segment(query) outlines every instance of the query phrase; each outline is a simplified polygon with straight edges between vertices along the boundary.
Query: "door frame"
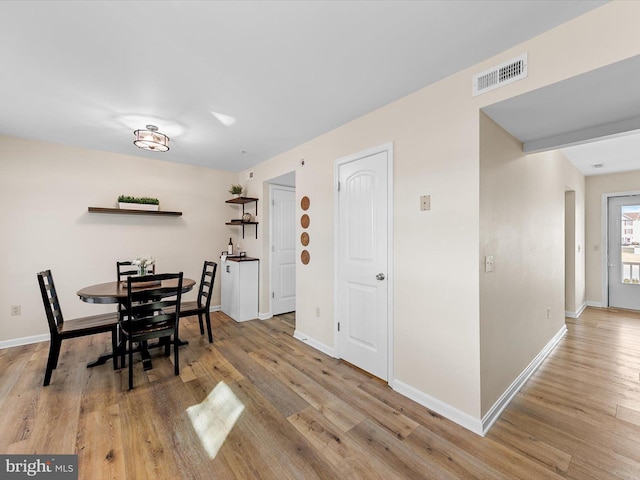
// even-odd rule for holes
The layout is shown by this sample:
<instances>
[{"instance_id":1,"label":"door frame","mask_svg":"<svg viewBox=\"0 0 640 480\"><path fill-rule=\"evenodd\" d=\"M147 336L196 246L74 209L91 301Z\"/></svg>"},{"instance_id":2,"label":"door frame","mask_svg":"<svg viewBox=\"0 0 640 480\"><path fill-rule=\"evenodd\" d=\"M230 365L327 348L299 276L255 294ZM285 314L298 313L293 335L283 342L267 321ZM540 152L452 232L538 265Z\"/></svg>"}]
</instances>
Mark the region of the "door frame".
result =
<instances>
[{"instance_id":1,"label":"door frame","mask_svg":"<svg viewBox=\"0 0 640 480\"><path fill-rule=\"evenodd\" d=\"M393 334L394 330L393 303L394 295L393 284L394 286L393 243L394 234L393 225L393 214L394 210L393 201L393 143L389 142L384 144L355 153L338 159L334 161L334 272L334 348L335 358L341 358L338 341L338 304L336 300L338 296L338 284L339 262L338 254L339 238L339 194L338 190L339 170L340 166L382 152L387 152L387 263L388 267L387 274L387 364L388 374L387 383L393 386L394 376L394 353L393 349L394 341Z\"/></svg>"},{"instance_id":2,"label":"door frame","mask_svg":"<svg viewBox=\"0 0 640 480\"><path fill-rule=\"evenodd\" d=\"M640 196L640 190L609 193L602 193L601 208L602 225L601 230L601 240L600 244L604 246L601 250L601 263L602 273L601 296L602 300L601 307L608 308L609 306L609 271L608 266L609 238L608 207L609 199L613 197L634 196Z\"/></svg>"}]
</instances>

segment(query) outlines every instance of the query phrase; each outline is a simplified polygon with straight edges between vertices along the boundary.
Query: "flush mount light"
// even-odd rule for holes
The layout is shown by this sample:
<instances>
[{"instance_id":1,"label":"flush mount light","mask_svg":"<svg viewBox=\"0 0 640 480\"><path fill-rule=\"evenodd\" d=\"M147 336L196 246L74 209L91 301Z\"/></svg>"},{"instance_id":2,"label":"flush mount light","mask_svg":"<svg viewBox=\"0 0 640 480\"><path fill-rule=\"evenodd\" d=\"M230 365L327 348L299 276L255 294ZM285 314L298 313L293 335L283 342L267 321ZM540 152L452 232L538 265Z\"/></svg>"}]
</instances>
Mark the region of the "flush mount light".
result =
<instances>
[{"instance_id":1,"label":"flush mount light","mask_svg":"<svg viewBox=\"0 0 640 480\"><path fill-rule=\"evenodd\" d=\"M146 130L141 129L133 131L136 138L134 143L137 147L148 150L164 152L169 150L168 144L169 142L169 137L159 132L157 127L153 125L146 125Z\"/></svg>"}]
</instances>

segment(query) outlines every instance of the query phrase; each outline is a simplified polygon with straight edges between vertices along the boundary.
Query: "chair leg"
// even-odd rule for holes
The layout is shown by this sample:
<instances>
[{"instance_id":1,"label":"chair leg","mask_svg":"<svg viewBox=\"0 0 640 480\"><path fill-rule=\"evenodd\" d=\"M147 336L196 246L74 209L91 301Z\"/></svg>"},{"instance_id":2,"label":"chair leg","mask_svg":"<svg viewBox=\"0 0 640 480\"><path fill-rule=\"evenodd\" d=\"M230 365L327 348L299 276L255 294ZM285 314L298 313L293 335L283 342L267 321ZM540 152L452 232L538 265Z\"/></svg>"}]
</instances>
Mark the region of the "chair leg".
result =
<instances>
[{"instance_id":1,"label":"chair leg","mask_svg":"<svg viewBox=\"0 0 640 480\"><path fill-rule=\"evenodd\" d=\"M179 339L177 329L176 330L173 336L174 342L174 356L175 368L174 366L175 375L178 376L179 374Z\"/></svg>"},{"instance_id":2,"label":"chair leg","mask_svg":"<svg viewBox=\"0 0 640 480\"><path fill-rule=\"evenodd\" d=\"M202 335L204 334L204 330L202 314L201 312L198 312L198 317L200 329L200 334Z\"/></svg>"},{"instance_id":3,"label":"chair leg","mask_svg":"<svg viewBox=\"0 0 640 480\"><path fill-rule=\"evenodd\" d=\"M50 383L52 372L57 366L61 343L61 340L57 340L51 339L49 352L45 375L43 386L48 386Z\"/></svg>"},{"instance_id":4,"label":"chair leg","mask_svg":"<svg viewBox=\"0 0 640 480\"><path fill-rule=\"evenodd\" d=\"M114 370L118 370L118 347L117 330L115 327L111 332L112 347L113 361L113 366Z\"/></svg>"},{"instance_id":5,"label":"chair leg","mask_svg":"<svg viewBox=\"0 0 640 480\"><path fill-rule=\"evenodd\" d=\"M208 336L209 343L213 343L212 332L211 322L210 318L210 314L209 312L205 312L205 316L207 328Z\"/></svg>"},{"instance_id":6,"label":"chair leg","mask_svg":"<svg viewBox=\"0 0 640 480\"><path fill-rule=\"evenodd\" d=\"M133 342L130 336L128 344L129 349L128 356L129 364L128 368L128 372L129 390L133 389Z\"/></svg>"},{"instance_id":7,"label":"chair leg","mask_svg":"<svg viewBox=\"0 0 640 480\"><path fill-rule=\"evenodd\" d=\"M125 355L127 351L127 339L121 334L119 345L120 353L120 368L124 368L126 364L125 359Z\"/></svg>"}]
</instances>

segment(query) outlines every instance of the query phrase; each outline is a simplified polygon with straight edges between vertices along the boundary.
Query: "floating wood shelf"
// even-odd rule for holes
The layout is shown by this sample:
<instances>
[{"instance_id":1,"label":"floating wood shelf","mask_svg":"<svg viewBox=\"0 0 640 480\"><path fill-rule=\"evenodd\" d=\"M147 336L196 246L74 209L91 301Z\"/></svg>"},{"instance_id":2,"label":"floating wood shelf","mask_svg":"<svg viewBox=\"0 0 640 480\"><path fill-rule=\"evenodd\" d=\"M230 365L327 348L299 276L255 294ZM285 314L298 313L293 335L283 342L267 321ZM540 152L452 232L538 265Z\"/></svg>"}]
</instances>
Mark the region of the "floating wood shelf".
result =
<instances>
[{"instance_id":1,"label":"floating wood shelf","mask_svg":"<svg viewBox=\"0 0 640 480\"><path fill-rule=\"evenodd\" d=\"M258 212L258 198L246 197L239 197L228 200L224 203L242 205L242 211L244 217L245 208L245 204L255 202L256 206L256 216ZM226 225L235 226L242 226L242 237L244 240L245 234L245 225L255 225L255 234L257 240L257 228L258 222L231 221L226 223Z\"/></svg>"},{"instance_id":2,"label":"floating wood shelf","mask_svg":"<svg viewBox=\"0 0 640 480\"><path fill-rule=\"evenodd\" d=\"M88 211L91 213L119 214L128 215L153 215L176 216L182 216L182 212L172 211L164 211L160 210L156 211L144 210L135 210L114 208L92 207L88 207Z\"/></svg>"}]
</instances>

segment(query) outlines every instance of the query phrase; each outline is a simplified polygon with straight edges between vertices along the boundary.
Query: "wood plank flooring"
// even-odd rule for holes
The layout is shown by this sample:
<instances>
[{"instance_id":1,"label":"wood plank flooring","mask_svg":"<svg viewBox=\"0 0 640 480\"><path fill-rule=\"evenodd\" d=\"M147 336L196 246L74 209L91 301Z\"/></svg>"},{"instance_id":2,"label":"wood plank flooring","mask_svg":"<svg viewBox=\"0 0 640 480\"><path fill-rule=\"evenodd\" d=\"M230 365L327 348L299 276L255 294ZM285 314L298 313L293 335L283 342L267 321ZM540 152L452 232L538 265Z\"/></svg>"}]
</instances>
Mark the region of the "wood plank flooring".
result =
<instances>
[{"instance_id":1,"label":"wood plank flooring","mask_svg":"<svg viewBox=\"0 0 640 480\"><path fill-rule=\"evenodd\" d=\"M291 315L264 321L237 323L219 312L212 315L214 345L201 338L195 317L181 321L181 337L190 343L181 349L181 376L173 376L172 358L153 353L153 369L146 372L136 363L133 391L127 391L127 370L113 371L110 363L87 370L86 364L111 347L107 335L63 341L60 361L48 388L42 385L49 343L16 347L0 351L0 453L78 454L80 479L386 479L640 479L640 313L588 308L578 320L567 319L568 333L508 407L485 439L481 438L391 390L387 385L292 338L294 320Z\"/></svg>"}]
</instances>

